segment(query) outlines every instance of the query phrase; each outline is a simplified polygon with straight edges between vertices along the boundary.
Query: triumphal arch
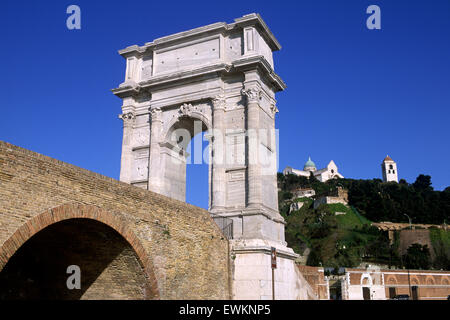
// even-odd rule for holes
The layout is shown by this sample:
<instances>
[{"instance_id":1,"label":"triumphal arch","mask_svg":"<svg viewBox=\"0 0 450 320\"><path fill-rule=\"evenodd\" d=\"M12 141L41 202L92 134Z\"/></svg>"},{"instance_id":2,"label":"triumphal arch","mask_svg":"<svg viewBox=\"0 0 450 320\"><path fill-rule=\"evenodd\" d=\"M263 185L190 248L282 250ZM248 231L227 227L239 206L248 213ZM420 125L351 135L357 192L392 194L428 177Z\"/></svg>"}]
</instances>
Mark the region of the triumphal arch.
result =
<instances>
[{"instance_id":1,"label":"triumphal arch","mask_svg":"<svg viewBox=\"0 0 450 320\"><path fill-rule=\"evenodd\" d=\"M272 52L281 49L280 45L259 14L250 14L236 19L231 23L217 23L160 38L141 46L134 45L118 51L126 60L125 81L112 91L123 100L122 113L119 117L123 120L123 138L120 180L185 202L186 178L186 167L189 157L187 146L195 134L204 132L210 146L204 159L209 162L209 211L214 216L225 217L233 221L231 245L234 264L233 287L235 298L270 298L272 293L270 273L270 248L276 246L283 275L276 280L280 297L295 298L297 273L293 261L297 257L284 241L284 220L278 210L276 171L277 154L275 120L277 109L275 93L286 88L285 84L275 72Z\"/></svg>"}]
</instances>

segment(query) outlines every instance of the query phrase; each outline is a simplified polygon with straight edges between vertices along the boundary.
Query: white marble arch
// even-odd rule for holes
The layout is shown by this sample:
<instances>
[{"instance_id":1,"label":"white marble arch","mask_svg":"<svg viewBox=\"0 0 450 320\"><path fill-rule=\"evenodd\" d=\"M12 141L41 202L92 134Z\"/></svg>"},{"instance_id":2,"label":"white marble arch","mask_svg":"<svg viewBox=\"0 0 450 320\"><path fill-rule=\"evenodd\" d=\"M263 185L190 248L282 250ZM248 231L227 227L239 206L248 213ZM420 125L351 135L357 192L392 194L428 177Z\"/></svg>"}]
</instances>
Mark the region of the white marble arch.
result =
<instances>
[{"instance_id":1,"label":"white marble arch","mask_svg":"<svg viewBox=\"0 0 450 320\"><path fill-rule=\"evenodd\" d=\"M307 297L305 289L308 284L298 273L294 260L299 256L286 246L284 231L285 222L278 209L276 139L266 133L275 134L275 116L278 111L274 94L285 89L286 85L275 72L272 52L279 50L281 46L258 14L249 14L239 18L228 24L221 22L160 38L141 46L135 45L118 51L127 61L124 82L112 91L123 101L121 117L124 121L120 180L180 200L185 201L186 147L189 139L180 140L172 134L179 128L192 134L195 121L201 122L201 131L208 131L211 156L209 167L209 212L215 217L220 216L232 220L232 241L230 238L230 257L235 256L232 269L233 299L269 299L271 294L270 279L270 256L272 246L277 249L280 268L276 270L278 299L299 299ZM146 179L134 180L137 170L141 178L148 170Z\"/></svg>"}]
</instances>

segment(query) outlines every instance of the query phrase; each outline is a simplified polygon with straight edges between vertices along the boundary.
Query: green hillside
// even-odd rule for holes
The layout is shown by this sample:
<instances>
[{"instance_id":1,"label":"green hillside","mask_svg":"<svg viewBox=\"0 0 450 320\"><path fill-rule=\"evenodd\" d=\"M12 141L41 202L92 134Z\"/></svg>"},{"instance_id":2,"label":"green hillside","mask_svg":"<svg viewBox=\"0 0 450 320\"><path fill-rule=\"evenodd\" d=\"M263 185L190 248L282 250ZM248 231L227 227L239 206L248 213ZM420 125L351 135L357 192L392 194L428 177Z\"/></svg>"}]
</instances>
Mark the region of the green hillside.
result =
<instances>
[{"instance_id":1,"label":"green hillside","mask_svg":"<svg viewBox=\"0 0 450 320\"><path fill-rule=\"evenodd\" d=\"M439 229L430 229L430 235L436 259L431 262L427 248L409 252L406 256L401 257L398 253L399 240L397 233L392 246L388 238L388 233L371 226L371 220L375 222L383 221L404 222L403 212L428 212L414 222L429 223L434 223L445 220L449 216L447 212L450 189L440 192L433 191L430 185L430 180L422 176L413 184L383 183L377 180L358 180L344 179L330 180L325 183L320 182L313 177L309 178L291 175L285 176L279 173L278 177L279 195L279 209L286 221L286 240L296 253L302 254L307 247L311 250L307 260L307 265L330 267L355 267L364 262L391 265L397 267L402 267L408 262L418 260L408 255L427 254L428 265L440 269L449 269L450 245L450 232ZM349 197L349 206L341 204L325 204L313 209L313 200L309 198L294 198L293 194L296 188L313 188L318 196L328 195L336 192L337 186L347 188ZM299 210L291 211L291 204L295 202L302 202L303 206ZM428 211L423 206L430 199L437 201ZM441 206L442 211L436 210L436 205Z\"/></svg>"},{"instance_id":2,"label":"green hillside","mask_svg":"<svg viewBox=\"0 0 450 320\"><path fill-rule=\"evenodd\" d=\"M287 223L286 230L286 241L296 252L301 254L308 246L311 251L306 264L311 265L322 265L328 267L337 267L342 266L353 267L358 265L363 261L375 261L389 263L390 251L388 240L383 233L370 226L370 221L361 216L354 210L342 204L322 205L316 209L312 209L312 199L301 198L292 200L306 203L303 207L296 211L284 215ZM345 214L336 215L336 212Z\"/></svg>"}]
</instances>

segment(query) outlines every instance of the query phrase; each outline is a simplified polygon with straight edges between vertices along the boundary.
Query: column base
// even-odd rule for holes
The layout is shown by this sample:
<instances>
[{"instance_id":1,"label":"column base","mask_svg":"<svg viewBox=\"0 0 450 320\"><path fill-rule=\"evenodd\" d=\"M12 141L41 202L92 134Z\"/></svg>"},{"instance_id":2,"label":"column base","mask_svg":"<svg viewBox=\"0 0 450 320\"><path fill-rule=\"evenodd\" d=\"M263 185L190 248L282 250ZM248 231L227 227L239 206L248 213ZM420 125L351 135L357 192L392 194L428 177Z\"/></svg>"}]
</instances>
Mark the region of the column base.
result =
<instances>
[{"instance_id":1,"label":"column base","mask_svg":"<svg viewBox=\"0 0 450 320\"><path fill-rule=\"evenodd\" d=\"M231 256L233 267L232 283L234 300L273 300L272 291L271 247L275 247L277 251L277 267L274 271L275 287L275 300L312 300L317 298L312 289L303 277L295 264L295 259L299 256L291 249L277 241L257 239L235 239L230 241Z\"/></svg>"}]
</instances>

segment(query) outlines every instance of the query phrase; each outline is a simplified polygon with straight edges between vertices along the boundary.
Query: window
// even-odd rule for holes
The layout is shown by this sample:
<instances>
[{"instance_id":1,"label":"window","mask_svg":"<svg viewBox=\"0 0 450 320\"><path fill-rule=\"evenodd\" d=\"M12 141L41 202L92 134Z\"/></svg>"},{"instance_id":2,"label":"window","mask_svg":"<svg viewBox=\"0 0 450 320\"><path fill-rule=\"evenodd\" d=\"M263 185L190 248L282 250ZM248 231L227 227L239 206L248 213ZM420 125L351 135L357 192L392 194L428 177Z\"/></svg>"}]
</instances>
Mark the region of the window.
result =
<instances>
[{"instance_id":1,"label":"window","mask_svg":"<svg viewBox=\"0 0 450 320\"><path fill-rule=\"evenodd\" d=\"M395 174L395 170L393 170L392 173Z\"/></svg>"},{"instance_id":2,"label":"window","mask_svg":"<svg viewBox=\"0 0 450 320\"><path fill-rule=\"evenodd\" d=\"M393 164L389 165L389 169L393 169L393 165L391 165Z\"/></svg>"}]
</instances>

